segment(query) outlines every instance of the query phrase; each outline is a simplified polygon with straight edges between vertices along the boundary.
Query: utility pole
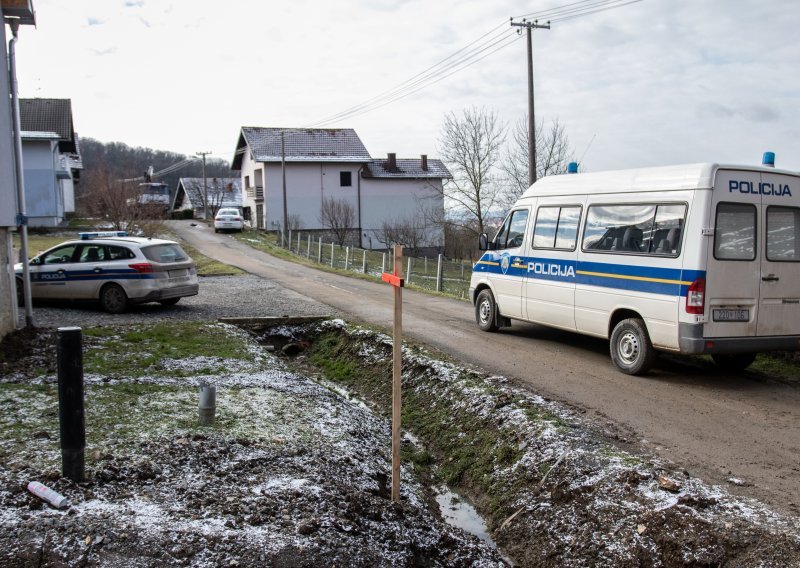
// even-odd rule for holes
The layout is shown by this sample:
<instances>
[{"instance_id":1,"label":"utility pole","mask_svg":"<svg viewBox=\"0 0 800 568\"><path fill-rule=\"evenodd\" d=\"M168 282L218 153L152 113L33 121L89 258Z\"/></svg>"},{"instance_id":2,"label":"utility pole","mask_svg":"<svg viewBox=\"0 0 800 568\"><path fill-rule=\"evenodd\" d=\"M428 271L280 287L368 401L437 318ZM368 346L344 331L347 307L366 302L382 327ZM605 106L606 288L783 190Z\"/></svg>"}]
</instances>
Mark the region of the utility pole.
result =
<instances>
[{"instance_id":1,"label":"utility pole","mask_svg":"<svg viewBox=\"0 0 800 568\"><path fill-rule=\"evenodd\" d=\"M201 156L203 161L203 170L202 168L203 176L204 200L203 216L204 220L208 220L208 199L207 184L205 167L206 165L206 155L212 154L209 150L205 152L196 152L196 155Z\"/></svg>"},{"instance_id":2,"label":"utility pole","mask_svg":"<svg viewBox=\"0 0 800 568\"><path fill-rule=\"evenodd\" d=\"M288 244L291 249L291 245L288 241L288 237L287 233L288 227L287 192L286 189L286 172L285 149L285 142L284 131L281 131L281 159L282 181L283 212L282 235L282 241Z\"/></svg>"},{"instance_id":3,"label":"utility pole","mask_svg":"<svg viewBox=\"0 0 800 568\"><path fill-rule=\"evenodd\" d=\"M527 32L527 60L528 82L528 112L529 116L528 135L529 139L528 143L529 157L529 185L532 185L536 180L536 150L535 127L534 98L533 66L532 51L532 29L550 29L550 22L540 25L537 20L529 22L524 19L519 23L515 23L512 18L510 24L513 27L525 28Z\"/></svg>"}]
</instances>

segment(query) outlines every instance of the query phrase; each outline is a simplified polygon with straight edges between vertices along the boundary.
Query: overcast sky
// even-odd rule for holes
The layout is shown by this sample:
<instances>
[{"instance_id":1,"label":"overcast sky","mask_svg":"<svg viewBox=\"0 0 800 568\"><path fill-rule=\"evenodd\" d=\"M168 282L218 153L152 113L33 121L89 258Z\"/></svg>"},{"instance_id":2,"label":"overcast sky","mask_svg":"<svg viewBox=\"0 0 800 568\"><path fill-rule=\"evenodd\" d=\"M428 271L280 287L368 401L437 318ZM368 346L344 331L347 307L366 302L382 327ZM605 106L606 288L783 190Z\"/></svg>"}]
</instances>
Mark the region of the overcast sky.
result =
<instances>
[{"instance_id":1,"label":"overcast sky","mask_svg":"<svg viewBox=\"0 0 800 568\"><path fill-rule=\"evenodd\" d=\"M22 27L17 50L19 88L21 97L71 98L76 131L82 136L188 154L204 150L230 161L241 126L300 127L311 125L391 89L490 32L509 30L508 18L577 2L573 0L353 0L211 1L201 0L33 0L38 27ZM583 168L591 171L705 161L757 164L766 149L777 153L777 166L800 171L800 3L796 0L644 0L620 8L553 23L551 29L534 32L536 116L548 121L556 117L564 126ZM398 157L435 156L444 113L475 106L494 110L511 125L527 113L526 50L524 37L474 64L392 104L323 126L354 128L374 158L396 151Z\"/></svg>"}]
</instances>

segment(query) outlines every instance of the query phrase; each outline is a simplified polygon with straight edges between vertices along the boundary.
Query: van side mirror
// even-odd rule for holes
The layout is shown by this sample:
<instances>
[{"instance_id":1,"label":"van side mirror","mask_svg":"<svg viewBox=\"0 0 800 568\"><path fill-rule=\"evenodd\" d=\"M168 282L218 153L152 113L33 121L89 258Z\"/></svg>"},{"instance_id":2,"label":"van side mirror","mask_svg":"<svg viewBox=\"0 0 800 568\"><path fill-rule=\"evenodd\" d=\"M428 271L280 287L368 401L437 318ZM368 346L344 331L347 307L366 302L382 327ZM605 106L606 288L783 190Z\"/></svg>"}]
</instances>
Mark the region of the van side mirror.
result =
<instances>
[{"instance_id":1,"label":"van side mirror","mask_svg":"<svg viewBox=\"0 0 800 568\"><path fill-rule=\"evenodd\" d=\"M484 251L493 249L493 243L490 242L486 233L479 234L479 250Z\"/></svg>"}]
</instances>

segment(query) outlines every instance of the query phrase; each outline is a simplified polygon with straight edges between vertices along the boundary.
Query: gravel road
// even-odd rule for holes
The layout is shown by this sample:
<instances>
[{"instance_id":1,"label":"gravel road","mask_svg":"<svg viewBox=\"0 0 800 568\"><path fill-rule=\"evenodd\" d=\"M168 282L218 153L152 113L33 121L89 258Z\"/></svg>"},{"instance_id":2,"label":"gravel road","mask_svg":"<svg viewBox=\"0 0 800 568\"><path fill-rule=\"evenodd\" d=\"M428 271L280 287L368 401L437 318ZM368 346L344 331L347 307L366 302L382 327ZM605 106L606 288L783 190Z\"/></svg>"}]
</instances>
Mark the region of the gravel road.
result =
<instances>
[{"instance_id":1,"label":"gravel road","mask_svg":"<svg viewBox=\"0 0 800 568\"><path fill-rule=\"evenodd\" d=\"M272 281L255 276L245 275L241 276L222 276L201 278L200 293L196 296L182 299L174 307L164 307L156 303L134 306L126 313L117 315L105 313L98 304L38 303L34 305L34 323L35 327L90 326L149 322L165 320L215 320L222 317L257 317L295 315L342 315L331 307L285 288ZM24 324L24 315L19 321Z\"/></svg>"}]
</instances>

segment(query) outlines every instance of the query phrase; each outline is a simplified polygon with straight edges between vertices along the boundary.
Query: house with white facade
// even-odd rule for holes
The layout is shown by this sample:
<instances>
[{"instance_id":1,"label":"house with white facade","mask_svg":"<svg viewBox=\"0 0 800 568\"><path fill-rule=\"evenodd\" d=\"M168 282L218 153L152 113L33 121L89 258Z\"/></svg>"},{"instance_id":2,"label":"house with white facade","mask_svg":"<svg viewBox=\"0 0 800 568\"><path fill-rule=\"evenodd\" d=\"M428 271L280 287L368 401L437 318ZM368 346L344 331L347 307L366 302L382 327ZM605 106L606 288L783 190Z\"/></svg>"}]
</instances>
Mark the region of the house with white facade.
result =
<instances>
[{"instance_id":1,"label":"house with white facade","mask_svg":"<svg viewBox=\"0 0 800 568\"><path fill-rule=\"evenodd\" d=\"M64 221L66 214L75 211L75 185L79 182L82 165L77 135L74 130L70 99L54 99L36 98L32 99L19 99L25 195L29 227L55 227Z\"/></svg>"},{"instance_id":2,"label":"house with white facade","mask_svg":"<svg viewBox=\"0 0 800 568\"><path fill-rule=\"evenodd\" d=\"M172 211L183 211L192 209L194 218L202 218L204 213L204 207L206 195L208 200L209 210L209 215L213 216L215 212L221 208L236 208L241 211L243 206L241 184L241 179L227 177L195 178L181 177L178 182L171 206Z\"/></svg>"},{"instance_id":3,"label":"house with white facade","mask_svg":"<svg viewBox=\"0 0 800 568\"><path fill-rule=\"evenodd\" d=\"M389 248L385 236L387 226L412 224L422 235L418 244L423 248L433 251L444 246L443 231L432 221L440 217L443 210L442 183L452 176L441 161L422 156L418 159L397 159L395 154L389 154L386 159L373 159L353 129L319 129L242 127L237 143L231 169L241 172L244 214L250 212L252 227L272 231L281 231L284 223L284 202L289 229L323 233L330 228L324 221L322 211L332 200L343 204L353 212L348 242L363 248L376 249Z\"/></svg>"}]
</instances>

